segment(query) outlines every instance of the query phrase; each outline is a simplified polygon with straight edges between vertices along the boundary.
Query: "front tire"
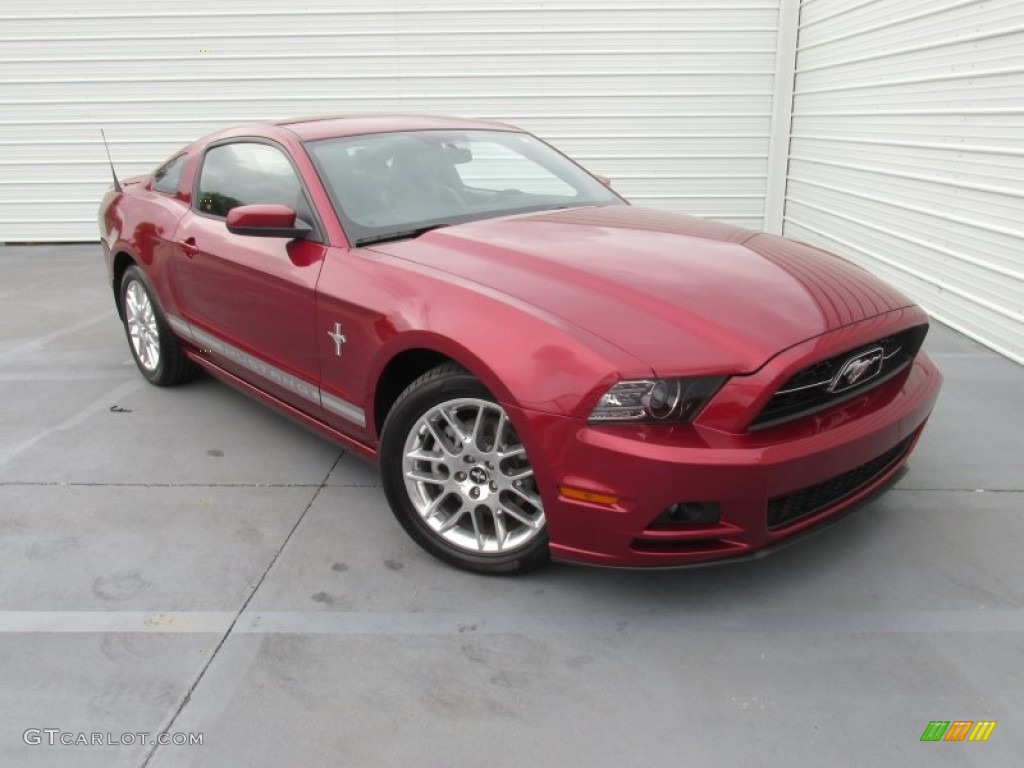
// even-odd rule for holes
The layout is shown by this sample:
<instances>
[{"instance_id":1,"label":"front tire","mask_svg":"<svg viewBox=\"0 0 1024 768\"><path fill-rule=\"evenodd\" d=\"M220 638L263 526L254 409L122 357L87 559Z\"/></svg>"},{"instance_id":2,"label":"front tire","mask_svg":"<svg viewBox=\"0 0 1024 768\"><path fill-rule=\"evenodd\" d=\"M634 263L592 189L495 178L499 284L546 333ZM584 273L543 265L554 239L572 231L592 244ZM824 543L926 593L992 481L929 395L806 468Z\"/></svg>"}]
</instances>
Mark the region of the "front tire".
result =
<instances>
[{"instance_id":1,"label":"front tire","mask_svg":"<svg viewBox=\"0 0 1024 768\"><path fill-rule=\"evenodd\" d=\"M140 372L150 383L159 386L171 386L182 382L194 376L195 368L182 352L179 342L167 324L141 269L133 265L126 270L122 278L119 294L125 330L133 357Z\"/></svg>"},{"instance_id":2,"label":"front tire","mask_svg":"<svg viewBox=\"0 0 1024 768\"><path fill-rule=\"evenodd\" d=\"M491 574L523 572L539 568L549 560L548 539L542 502L526 452L506 412L478 379L451 362L434 369L415 380L397 400L384 425L380 454L384 491L397 520L420 546L441 560L468 571Z\"/></svg>"}]
</instances>

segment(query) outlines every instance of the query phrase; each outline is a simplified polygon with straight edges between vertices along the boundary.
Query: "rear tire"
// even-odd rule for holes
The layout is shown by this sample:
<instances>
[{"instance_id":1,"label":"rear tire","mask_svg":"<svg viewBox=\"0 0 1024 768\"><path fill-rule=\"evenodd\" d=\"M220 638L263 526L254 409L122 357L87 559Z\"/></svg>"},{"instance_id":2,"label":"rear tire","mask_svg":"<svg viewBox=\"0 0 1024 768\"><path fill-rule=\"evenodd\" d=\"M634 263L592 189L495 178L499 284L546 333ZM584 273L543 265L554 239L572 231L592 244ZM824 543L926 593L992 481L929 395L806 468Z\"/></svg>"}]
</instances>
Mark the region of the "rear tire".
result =
<instances>
[{"instance_id":1,"label":"rear tire","mask_svg":"<svg viewBox=\"0 0 1024 768\"><path fill-rule=\"evenodd\" d=\"M423 549L445 562L465 570L485 574L506 574L530 571L545 565L549 560L548 537L542 503L525 450L505 412L479 380L452 362L429 371L411 384L396 401L386 420L381 439L380 460L384 491L397 520Z\"/></svg>"},{"instance_id":2,"label":"rear tire","mask_svg":"<svg viewBox=\"0 0 1024 768\"><path fill-rule=\"evenodd\" d=\"M178 340L169 327L142 270L133 265L127 268L122 278L119 294L120 303L126 334L133 357L140 372L146 380L157 386L172 386L183 382L195 376L196 368L184 355Z\"/></svg>"}]
</instances>

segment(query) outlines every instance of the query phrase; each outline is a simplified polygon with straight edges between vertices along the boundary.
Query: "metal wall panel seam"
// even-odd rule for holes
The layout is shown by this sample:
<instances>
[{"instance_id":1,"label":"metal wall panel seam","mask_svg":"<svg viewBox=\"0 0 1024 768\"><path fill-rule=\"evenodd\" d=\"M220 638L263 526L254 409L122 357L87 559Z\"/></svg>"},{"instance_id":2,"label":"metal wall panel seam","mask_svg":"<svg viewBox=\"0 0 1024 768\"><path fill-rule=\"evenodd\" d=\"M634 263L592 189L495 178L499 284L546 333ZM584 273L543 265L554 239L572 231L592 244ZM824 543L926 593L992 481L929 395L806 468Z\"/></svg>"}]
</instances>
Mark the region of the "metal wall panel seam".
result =
<instances>
[{"instance_id":1,"label":"metal wall panel seam","mask_svg":"<svg viewBox=\"0 0 1024 768\"><path fill-rule=\"evenodd\" d=\"M857 3L847 3L842 5L838 11L801 23L801 30L833 19L842 15L856 11L864 7L880 2L887 2L890 0L863 0L863 2ZM804 0L803 6L807 6L812 4L812 0Z\"/></svg>"},{"instance_id":2,"label":"metal wall panel seam","mask_svg":"<svg viewBox=\"0 0 1024 768\"><path fill-rule=\"evenodd\" d=\"M780 4L773 90L773 104L767 167L764 218L764 229L770 233L780 235L783 229L789 159L791 147L798 32L800 24L801 0L781 0Z\"/></svg>"},{"instance_id":3,"label":"metal wall panel seam","mask_svg":"<svg viewBox=\"0 0 1024 768\"><path fill-rule=\"evenodd\" d=\"M261 75L251 75L229 74L197 77L184 75L176 76L115 77L109 76L90 78L90 83L180 83L187 84L208 82L212 83L227 82L309 81L390 80L397 76L393 73L387 72L371 73L340 74L336 73L321 75L290 73L273 73ZM457 80L500 79L504 78L521 80L525 77L541 77L542 73L506 72L426 72L421 70L414 73L401 74L402 79L453 79ZM710 72L705 70L676 70L662 69L653 73L648 72L642 73L644 77L652 78L675 77L694 77L747 78L755 76L765 77L765 73L755 70L743 71L735 70ZM621 69L595 70L591 68L584 71L564 71L560 76L576 78L590 78L629 77L634 75ZM81 83L81 77L51 78L4 79L5 85L40 85Z\"/></svg>"},{"instance_id":4,"label":"metal wall panel seam","mask_svg":"<svg viewBox=\"0 0 1024 768\"><path fill-rule=\"evenodd\" d=\"M630 27L627 31L631 34L660 33L729 34L753 32L760 33L776 33L775 27L759 26L706 27L673 27L667 24L651 27ZM385 31L362 30L348 34L360 37L379 37L388 38L436 36L451 37L478 37L482 32L478 29L448 29L443 31L410 29ZM56 35L29 37L0 37L0 43L26 42L31 43L56 42L119 42L125 38L121 35ZM547 37L566 34L567 30L530 27L502 28L502 35L527 34ZM216 34L216 39L227 40L273 39L281 36L279 32L272 32ZM167 41L177 40L196 41L196 36L189 34L149 34L141 33L131 36L136 41L150 40ZM303 31L302 38L345 37L334 32ZM602 33L606 34L621 33L622 30L577 28L572 30L573 34Z\"/></svg>"},{"instance_id":5,"label":"metal wall panel seam","mask_svg":"<svg viewBox=\"0 0 1024 768\"><path fill-rule=\"evenodd\" d=\"M843 59L805 67L797 67L796 74L801 74L846 66L854 64L878 61L882 59L934 50L949 46L978 42L1005 37L1024 32L1024 25L958 37L945 39L930 43L892 50L888 50L854 58Z\"/></svg>"},{"instance_id":6,"label":"metal wall panel seam","mask_svg":"<svg viewBox=\"0 0 1024 768\"><path fill-rule=\"evenodd\" d=\"M463 16L470 12L477 15L519 13L541 10L548 12L580 12L580 6L551 4L543 2L532 4L519 1L514 9L506 7L490 8L477 4L471 9L455 6L446 8L442 6L419 7L411 5L397 9L402 15L426 15L433 16L451 14ZM305 7L302 12L303 16L381 16L395 13L393 9L324 8L320 9ZM758 4L744 3L731 3L695 5L682 5L677 8L685 12L702 11L732 11L773 10L775 3L767 2ZM246 9L244 15L253 18L272 17L295 18L295 10ZM0 14L0 21L34 21L49 22L61 17L44 14ZM205 10L198 12L190 11L187 18L218 18L235 19L239 14L238 10L230 11ZM117 13L86 13L77 12L74 20L121 20L125 15ZM154 13L132 13L132 19L181 19L180 10ZM631 4L628 11L662 11L666 9L663 4ZM616 10L622 8L621 3L608 3L606 10ZM597 3L588 2L588 10L601 10Z\"/></svg>"},{"instance_id":7,"label":"metal wall panel seam","mask_svg":"<svg viewBox=\"0 0 1024 768\"><path fill-rule=\"evenodd\" d=\"M90 103L120 104L167 103L215 103L233 102L252 103L253 96L208 96L200 97L183 95L175 98L167 97L137 98L128 97L118 98L108 97L90 99ZM676 97L707 96L717 98L748 97L766 95L760 91L738 91L724 92L717 90L712 93L704 92L676 93ZM271 100L277 102L338 101L337 94L313 94L309 95L283 96L275 95ZM80 102L66 99L0 99L0 105L50 105ZM441 101L464 96L460 93L441 93L439 94L417 94L415 99L431 101ZM639 92L633 90L627 93L606 93L604 96L663 97L663 91ZM580 96L579 91L560 93L548 93L543 96L548 99L561 99ZM537 100L536 94L507 94L502 97L506 100L515 98ZM395 97L366 97L379 99Z\"/></svg>"},{"instance_id":8,"label":"metal wall panel seam","mask_svg":"<svg viewBox=\"0 0 1024 768\"><path fill-rule=\"evenodd\" d=\"M803 184L827 190L887 206L915 212L941 219L951 221L983 231L1019 238L1024 242L1024 230L1015 230L975 219L971 219L944 212L932 210L912 205L904 201L857 192L848 187L836 187L819 181L793 176L790 180ZM988 265L992 269L1000 270L998 266ZM1024 277L1024 272L1014 276Z\"/></svg>"},{"instance_id":9,"label":"metal wall panel seam","mask_svg":"<svg viewBox=\"0 0 1024 768\"><path fill-rule=\"evenodd\" d=\"M386 52L340 52L313 52L297 54L278 53L266 54L233 54L219 53L204 57L204 61L298 61L329 59L393 59L394 54ZM195 55L179 56L172 55L152 56L101 56L66 57L8 57L3 60L4 65L68 63L77 64L103 62L115 63L157 62L162 63L186 61L195 61ZM538 52L530 49L506 50L489 48L471 51L441 51L429 56L441 59L479 57L500 59L507 57L535 57ZM718 56L761 54L774 54L776 49L726 48L717 47L713 49L695 49L685 51L687 56ZM670 50L660 51L647 48L605 50L600 54L605 57L632 56L647 56L653 53L672 53ZM597 55L592 51L562 50L556 55L560 58L568 58Z\"/></svg>"},{"instance_id":10,"label":"metal wall panel seam","mask_svg":"<svg viewBox=\"0 0 1024 768\"><path fill-rule=\"evenodd\" d=\"M703 113L652 113L648 116L652 118L663 117L683 119L718 117L732 118L746 117L769 118L770 112L705 112ZM205 118L185 117L153 118L119 117L111 121L117 124L131 125L138 124L158 124L177 123L193 125L212 121ZM517 112L521 119L577 119L579 115L557 115L521 113ZM9 120L0 118L0 127L5 126L24 125L35 126L39 124L39 120ZM95 119L61 119L61 125L96 125ZM604 114L588 114L586 119L622 119L621 114L610 113ZM231 117L217 118L211 122L242 122L252 119L243 116ZM124 143L124 139L119 139L118 143Z\"/></svg>"},{"instance_id":11,"label":"metal wall panel seam","mask_svg":"<svg viewBox=\"0 0 1024 768\"><path fill-rule=\"evenodd\" d=\"M822 94L856 90L886 88L907 85L927 84L960 80L972 80L1009 75L1024 74L1024 67L1011 67L997 69L948 72L922 77L900 79L867 81L824 88L802 89L798 88L794 90L795 95Z\"/></svg>"},{"instance_id":12,"label":"metal wall panel seam","mask_svg":"<svg viewBox=\"0 0 1024 768\"><path fill-rule=\"evenodd\" d=\"M979 107L975 108L959 107L949 107L947 108L915 108L872 110L816 110L812 109L802 110L794 117L867 117L938 116L1013 115L1024 114L1024 107Z\"/></svg>"},{"instance_id":13,"label":"metal wall panel seam","mask_svg":"<svg viewBox=\"0 0 1024 768\"><path fill-rule=\"evenodd\" d=\"M957 0L940 7L932 8L922 12L895 19L888 19L872 26L854 30L829 38L804 45L798 45L798 51L804 51L849 39L914 21L977 4L980 0Z\"/></svg>"},{"instance_id":14,"label":"metal wall panel seam","mask_svg":"<svg viewBox=\"0 0 1024 768\"><path fill-rule=\"evenodd\" d=\"M967 182L948 177L940 177L921 174L912 174L895 171L883 167L849 164L817 159L793 153L790 159L821 165L879 174L879 175L914 180L918 180L960 188L1024 198L1024 188L1020 189Z\"/></svg>"},{"instance_id":15,"label":"metal wall panel seam","mask_svg":"<svg viewBox=\"0 0 1024 768\"><path fill-rule=\"evenodd\" d=\"M969 293L962 288L947 281L940 280L932 274L910 269L904 264L876 253L861 245L855 244L832 233L827 233L808 224L803 222L798 218L787 216L787 220L798 226L830 239L890 267L943 290L956 295L1016 322L1020 322L1022 318L1019 312L1016 314L999 305Z\"/></svg>"},{"instance_id":16,"label":"metal wall panel seam","mask_svg":"<svg viewBox=\"0 0 1024 768\"><path fill-rule=\"evenodd\" d=\"M903 148L911 148L947 150L965 153L994 154L1024 156L1024 149L986 145L945 143L937 142L918 142L899 140L880 139L843 135L834 136L815 134L806 134L794 132L791 138L804 140L884 146Z\"/></svg>"},{"instance_id":17,"label":"metal wall panel seam","mask_svg":"<svg viewBox=\"0 0 1024 768\"><path fill-rule=\"evenodd\" d=\"M981 260L972 258L961 251L954 251L946 247L917 238L901 230L894 230L861 218L857 218L840 213L830 208L809 202L798 197L790 196L790 202L865 228L918 246L928 251L942 254L956 261L969 263L988 272L994 272L1022 283L1018 290L1024 293L1024 273L995 266ZM1007 315L1024 319L1024 316ZM907 269L911 274L914 270Z\"/></svg>"}]
</instances>

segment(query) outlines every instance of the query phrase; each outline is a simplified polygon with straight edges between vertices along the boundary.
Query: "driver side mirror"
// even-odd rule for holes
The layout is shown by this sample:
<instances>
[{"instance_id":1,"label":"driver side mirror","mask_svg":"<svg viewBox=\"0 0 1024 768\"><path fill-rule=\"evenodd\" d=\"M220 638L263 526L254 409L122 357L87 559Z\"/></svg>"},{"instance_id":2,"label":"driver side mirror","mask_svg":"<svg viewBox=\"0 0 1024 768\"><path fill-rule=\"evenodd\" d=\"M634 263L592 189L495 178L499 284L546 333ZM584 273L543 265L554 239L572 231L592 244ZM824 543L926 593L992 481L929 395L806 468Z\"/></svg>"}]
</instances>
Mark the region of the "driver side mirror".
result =
<instances>
[{"instance_id":1,"label":"driver side mirror","mask_svg":"<svg viewBox=\"0 0 1024 768\"><path fill-rule=\"evenodd\" d=\"M312 231L310 226L297 218L295 210L285 205L271 204L253 204L232 208L227 214L226 225L229 232L238 235L266 237L276 237L292 239L304 237Z\"/></svg>"},{"instance_id":2,"label":"driver side mirror","mask_svg":"<svg viewBox=\"0 0 1024 768\"><path fill-rule=\"evenodd\" d=\"M604 186L610 188L612 184L612 180L608 177L598 174L593 174L596 179Z\"/></svg>"}]
</instances>

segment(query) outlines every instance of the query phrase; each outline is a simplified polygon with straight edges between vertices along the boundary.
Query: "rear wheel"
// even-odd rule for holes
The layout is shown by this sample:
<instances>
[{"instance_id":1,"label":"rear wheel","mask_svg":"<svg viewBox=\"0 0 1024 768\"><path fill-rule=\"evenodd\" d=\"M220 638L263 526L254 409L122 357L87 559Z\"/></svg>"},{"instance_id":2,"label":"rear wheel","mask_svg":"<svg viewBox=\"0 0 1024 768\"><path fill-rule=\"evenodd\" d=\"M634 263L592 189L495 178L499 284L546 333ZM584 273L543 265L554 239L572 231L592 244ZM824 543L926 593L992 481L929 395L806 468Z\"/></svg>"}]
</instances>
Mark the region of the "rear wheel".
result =
<instances>
[{"instance_id":1,"label":"rear wheel","mask_svg":"<svg viewBox=\"0 0 1024 768\"><path fill-rule=\"evenodd\" d=\"M172 386L194 376L195 368L182 352L178 341L169 328L157 304L141 270L136 266L131 266L125 271L120 288L120 297L125 330L134 359L141 373L149 382L158 386Z\"/></svg>"},{"instance_id":2,"label":"rear wheel","mask_svg":"<svg viewBox=\"0 0 1024 768\"><path fill-rule=\"evenodd\" d=\"M506 413L478 379L452 363L431 370L412 383L399 398L386 420L381 443L381 465L385 492L396 517L410 535L428 552L457 567L480 573L507 573L531 570L549 561L548 541L542 501L526 451Z\"/></svg>"}]
</instances>

